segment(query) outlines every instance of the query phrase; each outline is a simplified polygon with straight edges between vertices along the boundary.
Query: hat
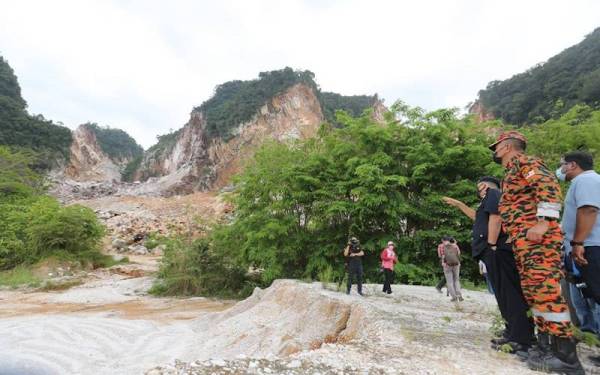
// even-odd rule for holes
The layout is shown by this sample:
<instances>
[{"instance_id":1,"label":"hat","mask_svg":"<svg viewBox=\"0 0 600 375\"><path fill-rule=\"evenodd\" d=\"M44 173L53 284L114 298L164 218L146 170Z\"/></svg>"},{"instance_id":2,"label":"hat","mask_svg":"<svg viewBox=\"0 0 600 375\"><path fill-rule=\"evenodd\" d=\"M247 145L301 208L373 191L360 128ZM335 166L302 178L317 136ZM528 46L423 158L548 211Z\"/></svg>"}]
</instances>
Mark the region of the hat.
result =
<instances>
[{"instance_id":1,"label":"hat","mask_svg":"<svg viewBox=\"0 0 600 375\"><path fill-rule=\"evenodd\" d=\"M394 243L393 241L388 241L387 245L389 246L392 245L393 247Z\"/></svg>"},{"instance_id":2,"label":"hat","mask_svg":"<svg viewBox=\"0 0 600 375\"><path fill-rule=\"evenodd\" d=\"M501 183L499 179L493 176L484 176L480 178L479 177L478 183L485 182L489 182L494 184L499 187L501 186Z\"/></svg>"},{"instance_id":3,"label":"hat","mask_svg":"<svg viewBox=\"0 0 600 375\"><path fill-rule=\"evenodd\" d=\"M527 140L524 135L517 131L508 131L500 134L494 143L489 146L490 150L494 151L497 145L501 142L508 139L517 139L527 143Z\"/></svg>"},{"instance_id":4,"label":"hat","mask_svg":"<svg viewBox=\"0 0 600 375\"><path fill-rule=\"evenodd\" d=\"M357 238L355 237L351 237L350 242L353 243L357 243L359 242Z\"/></svg>"}]
</instances>

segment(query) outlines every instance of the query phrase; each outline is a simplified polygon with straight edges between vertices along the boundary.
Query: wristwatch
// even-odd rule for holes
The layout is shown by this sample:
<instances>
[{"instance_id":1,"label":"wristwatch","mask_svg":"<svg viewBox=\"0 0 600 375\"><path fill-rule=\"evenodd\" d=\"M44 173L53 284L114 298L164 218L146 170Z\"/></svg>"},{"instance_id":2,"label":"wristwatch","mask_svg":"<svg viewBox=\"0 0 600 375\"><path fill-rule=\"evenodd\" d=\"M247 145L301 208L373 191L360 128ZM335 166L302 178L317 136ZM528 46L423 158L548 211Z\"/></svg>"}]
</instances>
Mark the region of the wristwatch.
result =
<instances>
[{"instance_id":1,"label":"wristwatch","mask_svg":"<svg viewBox=\"0 0 600 375\"><path fill-rule=\"evenodd\" d=\"M579 246L584 246L584 243L581 241L575 241L571 240L570 243L570 244L572 247Z\"/></svg>"},{"instance_id":2,"label":"wristwatch","mask_svg":"<svg viewBox=\"0 0 600 375\"><path fill-rule=\"evenodd\" d=\"M496 243L492 244L493 243L488 243L488 247L489 245L490 249L495 250L497 250L497 245Z\"/></svg>"}]
</instances>

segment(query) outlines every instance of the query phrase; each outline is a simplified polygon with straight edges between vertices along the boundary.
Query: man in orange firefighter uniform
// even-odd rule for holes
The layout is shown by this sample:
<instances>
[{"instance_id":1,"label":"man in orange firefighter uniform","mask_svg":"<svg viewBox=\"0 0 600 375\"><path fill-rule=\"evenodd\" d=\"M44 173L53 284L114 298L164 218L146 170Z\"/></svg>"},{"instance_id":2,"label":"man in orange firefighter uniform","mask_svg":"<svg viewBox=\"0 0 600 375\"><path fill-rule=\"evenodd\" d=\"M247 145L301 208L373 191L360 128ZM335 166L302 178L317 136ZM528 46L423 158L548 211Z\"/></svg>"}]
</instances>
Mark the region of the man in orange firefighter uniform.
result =
<instances>
[{"instance_id":1,"label":"man in orange firefighter uniform","mask_svg":"<svg viewBox=\"0 0 600 375\"><path fill-rule=\"evenodd\" d=\"M576 374L585 374L576 353L576 344L572 337L573 331L567 304L561 293L560 280L562 276L561 267L561 247L563 239L559 222L562 197L559 184L555 176L540 159L525 154L527 142L525 137L517 131L503 132L490 147L494 154L494 161L503 165L506 171L502 186L503 193L499 206L502 224L512 243L517 268L519 272L523 294L530 307L538 333L538 346L527 353L528 366L533 369L559 373Z\"/></svg>"}]
</instances>

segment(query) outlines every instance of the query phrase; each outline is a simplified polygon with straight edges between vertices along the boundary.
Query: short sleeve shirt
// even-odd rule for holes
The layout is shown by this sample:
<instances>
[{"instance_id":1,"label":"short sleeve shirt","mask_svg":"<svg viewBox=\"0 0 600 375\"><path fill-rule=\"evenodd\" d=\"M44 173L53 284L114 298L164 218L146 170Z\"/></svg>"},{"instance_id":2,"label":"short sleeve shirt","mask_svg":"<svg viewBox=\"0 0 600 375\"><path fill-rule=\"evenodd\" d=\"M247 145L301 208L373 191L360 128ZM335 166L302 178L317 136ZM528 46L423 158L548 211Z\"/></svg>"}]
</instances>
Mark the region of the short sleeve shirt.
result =
<instances>
[{"instance_id":1,"label":"short sleeve shirt","mask_svg":"<svg viewBox=\"0 0 600 375\"><path fill-rule=\"evenodd\" d=\"M488 231L489 215L499 215L499 211L498 207L502 193L496 189L488 189L486 195L481 202L476 212L472 235L472 256L478 258L487 246L488 240ZM507 237L502 230L497 241L498 249L505 250L512 250L510 245L506 243Z\"/></svg>"},{"instance_id":2,"label":"short sleeve shirt","mask_svg":"<svg viewBox=\"0 0 600 375\"><path fill-rule=\"evenodd\" d=\"M562 227L567 241L572 241L575 232L577 209L584 206L593 206L600 209L600 175L593 171L587 171L582 173L572 180L571 184L567 193L562 223ZM600 218L597 218L590 234L584 241L584 246L600 246Z\"/></svg>"}]
</instances>

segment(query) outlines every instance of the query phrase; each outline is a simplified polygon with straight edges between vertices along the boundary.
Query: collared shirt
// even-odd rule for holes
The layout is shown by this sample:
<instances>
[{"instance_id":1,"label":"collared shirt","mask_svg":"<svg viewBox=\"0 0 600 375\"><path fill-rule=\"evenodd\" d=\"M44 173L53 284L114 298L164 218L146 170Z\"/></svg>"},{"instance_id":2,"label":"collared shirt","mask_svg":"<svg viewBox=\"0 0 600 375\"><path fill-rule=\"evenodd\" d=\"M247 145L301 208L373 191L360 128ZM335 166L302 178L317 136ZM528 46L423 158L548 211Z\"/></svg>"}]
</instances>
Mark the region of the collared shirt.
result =
<instances>
[{"instance_id":1,"label":"collared shirt","mask_svg":"<svg viewBox=\"0 0 600 375\"><path fill-rule=\"evenodd\" d=\"M573 240L576 224L577 209L584 206L592 206L600 209L600 175L592 170L581 173L573 179L567 193L562 223L562 227L567 241ZM584 246L600 246L600 221L598 217L589 235L584 241Z\"/></svg>"},{"instance_id":2,"label":"collared shirt","mask_svg":"<svg viewBox=\"0 0 600 375\"><path fill-rule=\"evenodd\" d=\"M519 154L510 161L507 166L502 188L503 192L499 207L504 229L509 236L514 237L538 223L537 216L559 218L562 198L560 187L554 173L549 170L540 158Z\"/></svg>"},{"instance_id":3,"label":"collared shirt","mask_svg":"<svg viewBox=\"0 0 600 375\"><path fill-rule=\"evenodd\" d=\"M499 215L499 211L498 207L502 192L496 189L488 189L486 195L482 200L476 212L472 232L472 257L477 258L481 255L488 245L488 225L490 215ZM506 243L507 239L507 235L502 231L501 231L496 242L497 248L500 250L506 250L511 251L512 249L511 245Z\"/></svg>"}]
</instances>

